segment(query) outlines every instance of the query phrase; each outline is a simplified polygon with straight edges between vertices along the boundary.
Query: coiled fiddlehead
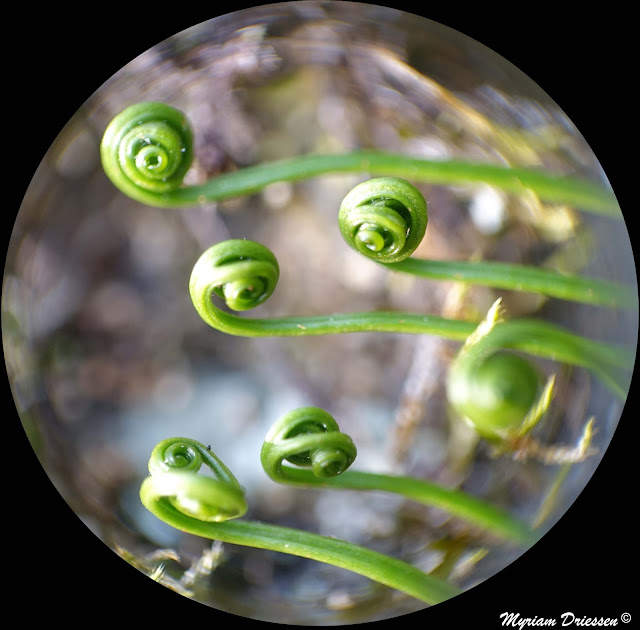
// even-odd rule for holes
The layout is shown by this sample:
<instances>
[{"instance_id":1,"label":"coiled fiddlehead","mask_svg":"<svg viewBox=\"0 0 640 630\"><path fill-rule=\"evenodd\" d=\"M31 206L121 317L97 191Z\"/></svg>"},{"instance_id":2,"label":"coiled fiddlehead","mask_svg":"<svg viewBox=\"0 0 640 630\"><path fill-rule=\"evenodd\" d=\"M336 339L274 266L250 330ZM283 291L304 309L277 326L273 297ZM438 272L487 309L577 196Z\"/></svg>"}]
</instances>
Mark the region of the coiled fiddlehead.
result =
<instances>
[{"instance_id":1,"label":"coiled fiddlehead","mask_svg":"<svg viewBox=\"0 0 640 630\"><path fill-rule=\"evenodd\" d=\"M261 452L261 461L264 469L271 478L277 481L287 478L288 467L282 465L284 460L301 467L311 468L316 478L329 478L343 473L354 461L357 451L350 437L340 432L337 422L327 411L314 407L301 407L287 414L274 424L265 438Z\"/></svg>"},{"instance_id":2,"label":"coiled fiddlehead","mask_svg":"<svg viewBox=\"0 0 640 630\"><path fill-rule=\"evenodd\" d=\"M193 151L193 138L187 119L179 110L159 102L145 102L130 106L113 119L106 129L101 145L101 157L104 170L113 183L124 193L136 200L153 205L162 205L162 199L181 186L185 175L191 166Z\"/></svg>"},{"instance_id":3,"label":"coiled fiddlehead","mask_svg":"<svg viewBox=\"0 0 640 630\"><path fill-rule=\"evenodd\" d=\"M274 292L279 276L279 265L273 253L263 245L247 240L233 239L212 246L199 258L192 272L189 285L190 293L194 306L203 319L213 326L224 321L224 315L211 303L211 298L214 293L224 299L228 307L236 311L250 310L263 302Z\"/></svg>"},{"instance_id":4,"label":"coiled fiddlehead","mask_svg":"<svg viewBox=\"0 0 640 630\"><path fill-rule=\"evenodd\" d=\"M383 177L368 180L358 185L347 194L342 203L339 211L338 222L341 233L347 244L357 251L379 262L393 263L403 260L412 254L423 239L428 221L426 201L418 189L407 181L393 177Z\"/></svg>"},{"instance_id":5,"label":"coiled fiddlehead","mask_svg":"<svg viewBox=\"0 0 640 630\"><path fill-rule=\"evenodd\" d=\"M552 297L574 301L611 307L638 308L637 292L632 287L532 266L491 261L441 261L410 257L424 236L427 223L427 205L420 191L407 181L391 177L368 180L355 187L343 200L338 217L340 230L345 240L352 248L389 269L431 279L471 283L505 289L535 292Z\"/></svg>"},{"instance_id":6,"label":"coiled fiddlehead","mask_svg":"<svg viewBox=\"0 0 640 630\"><path fill-rule=\"evenodd\" d=\"M346 470L356 457L356 450L350 437L340 431L337 422L327 411L316 407L303 407L285 414L273 425L267 434L261 450L261 463L268 476L275 482L302 486L390 492L424 504L442 509L502 538L528 545L536 540L536 534L530 527L490 504L458 490L448 488L423 480L410 477Z\"/></svg>"},{"instance_id":7,"label":"coiled fiddlehead","mask_svg":"<svg viewBox=\"0 0 640 630\"><path fill-rule=\"evenodd\" d=\"M171 438L161 442L153 449L149 463L150 475L141 484L140 497L143 505L158 518L181 531L226 543L246 546L284 553L330 564L362 575L430 604L435 604L460 594L458 588L403 561L348 542L292 528L245 520L229 521L245 514L247 507L243 490L231 472L208 448L195 440L183 438ZM203 462L210 468L215 478L197 473Z\"/></svg>"},{"instance_id":8,"label":"coiled fiddlehead","mask_svg":"<svg viewBox=\"0 0 640 630\"><path fill-rule=\"evenodd\" d=\"M141 500L149 509L152 502L158 503L165 513L172 513L173 524L187 522L190 518L208 522L218 522L238 517L246 514L247 506L243 489L229 469L210 451L199 442L186 438L171 438L161 442L153 449L149 462L150 477L144 480L141 490ZM215 478L197 474L203 463L210 469Z\"/></svg>"}]
</instances>

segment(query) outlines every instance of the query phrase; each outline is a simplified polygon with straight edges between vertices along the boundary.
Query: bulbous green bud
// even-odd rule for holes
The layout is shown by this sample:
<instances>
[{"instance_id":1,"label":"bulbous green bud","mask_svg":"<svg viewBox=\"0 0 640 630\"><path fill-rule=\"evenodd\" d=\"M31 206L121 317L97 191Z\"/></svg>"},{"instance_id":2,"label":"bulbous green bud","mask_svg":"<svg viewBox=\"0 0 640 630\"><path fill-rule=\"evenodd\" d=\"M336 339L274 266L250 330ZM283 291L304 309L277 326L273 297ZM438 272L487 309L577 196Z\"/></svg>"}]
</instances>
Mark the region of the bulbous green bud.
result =
<instances>
[{"instance_id":1,"label":"bulbous green bud","mask_svg":"<svg viewBox=\"0 0 640 630\"><path fill-rule=\"evenodd\" d=\"M450 371L447 384L447 392L450 403L482 436L488 439L503 439L508 433L517 431L538 399L542 383L541 375L535 366L527 360L513 353L502 351L490 355L477 362L466 362L460 365L454 365Z\"/></svg>"}]
</instances>

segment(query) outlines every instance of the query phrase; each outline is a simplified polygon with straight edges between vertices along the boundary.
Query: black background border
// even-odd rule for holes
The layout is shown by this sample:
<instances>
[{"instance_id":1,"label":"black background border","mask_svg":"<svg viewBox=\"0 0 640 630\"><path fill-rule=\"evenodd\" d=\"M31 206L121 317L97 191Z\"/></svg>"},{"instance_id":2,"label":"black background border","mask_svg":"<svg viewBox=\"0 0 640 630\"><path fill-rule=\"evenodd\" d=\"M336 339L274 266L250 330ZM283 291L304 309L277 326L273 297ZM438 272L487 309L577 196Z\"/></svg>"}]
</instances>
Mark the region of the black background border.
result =
<instances>
[{"instance_id":1,"label":"black background border","mask_svg":"<svg viewBox=\"0 0 640 630\"><path fill-rule=\"evenodd\" d=\"M247 620L221 613L172 593L130 568L90 532L60 497L36 459L19 422L6 380L7 435L4 444L4 577L3 618L15 612L23 622L40 623L58 621L70 627L98 622L125 626L198 620L216 623L243 623ZM502 611L518 612L524 617L558 617L567 610L579 617L619 617L625 611L635 617L634 561L636 521L630 506L637 491L637 472L632 464L638 447L633 438L635 378L623 416L606 455L585 490L556 526L534 548L490 580L457 598L405 619L438 627L498 628ZM465 33L502 55L542 87L568 115L595 152L621 204L633 244L635 240L634 208L630 189L634 179L629 161L635 158L639 122L636 112L637 52L634 48L633 16L623 11L593 12L561 11L561 5L509 5L511 9L440 9L399 2L393 7L416 13ZM32 6L17 7L13 17L5 19L2 66L4 77L4 122L8 127L9 159L21 158L19 167L5 166L4 188L9 194L4 234L8 244L12 225L33 173L56 136L81 105L108 78L137 55L179 31L223 13L214 4L209 11L182 6L177 13L134 6L81 4L79 11L52 5L39 10ZM68 545L75 548L82 563L60 557ZM259 4L232 3L229 11ZM26 472L18 471L17 460L27 460ZM119 6L111 15L101 15L110 6Z\"/></svg>"}]
</instances>

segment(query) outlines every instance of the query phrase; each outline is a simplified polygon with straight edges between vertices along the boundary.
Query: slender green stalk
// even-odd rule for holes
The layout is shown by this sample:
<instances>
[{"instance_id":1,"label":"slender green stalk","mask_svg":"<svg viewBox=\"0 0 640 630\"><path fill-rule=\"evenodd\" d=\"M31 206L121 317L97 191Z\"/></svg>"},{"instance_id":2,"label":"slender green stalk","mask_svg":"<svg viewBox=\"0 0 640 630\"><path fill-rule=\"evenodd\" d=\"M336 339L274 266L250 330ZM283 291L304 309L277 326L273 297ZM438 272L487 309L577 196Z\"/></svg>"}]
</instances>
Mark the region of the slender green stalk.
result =
<instances>
[{"instance_id":1,"label":"slender green stalk","mask_svg":"<svg viewBox=\"0 0 640 630\"><path fill-rule=\"evenodd\" d=\"M280 552L325 563L357 573L379 583L401 591L429 604L437 604L461 593L458 588L403 561L348 542L291 528L250 521L222 522L242 515L246 510L243 490L233 475L211 451L199 442L185 438L173 438L159 443L152 453L149 463L150 476L142 482L140 496L143 505L161 520L182 531L222 542ZM209 467L215 478L197 474L202 462Z\"/></svg>"},{"instance_id":2,"label":"slender green stalk","mask_svg":"<svg viewBox=\"0 0 640 630\"><path fill-rule=\"evenodd\" d=\"M461 592L458 588L426 573L414 566L400 560L342 540L296 529L251 521L209 523L186 517L178 519L175 511L166 502L154 501L145 496L146 507L162 520L185 532L226 543L258 548L292 555L332 565L361 575L379 583L403 592L428 604L436 604L456 596Z\"/></svg>"},{"instance_id":3,"label":"slender green stalk","mask_svg":"<svg viewBox=\"0 0 640 630\"><path fill-rule=\"evenodd\" d=\"M420 259L411 257L395 263L383 263L390 271L407 273L424 278L477 284L502 289L533 292L551 297L595 305L610 307L638 308L638 293L632 287L532 266L490 261L444 261Z\"/></svg>"},{"instance_id":4,"label":"slender green stalk","mask_svg":"<svg viewBox=\"0 0 640 630\"><path fill-rule=\"evenodd\" d=\"M358 151L342 154L301 156L245 168L217 176L204 184L195 186L182 186L173 173L184 172L189 168L193 149L189 139L191 132L182 113L168 114L165 105L157 103L139 103L125 110L108 125L100 147L105 172L120 190L139 202L158 207L183 207L252 194L273 183L300 180L331 173L358 173L399 177L438 185L487 184L516 195L531 190L544 202L571 204L581 210L622 218L622 214L612 191L588 181L575 178L551 175L538 170L452 160L430 160L376 151ZM155 114L161 127L157 141L150 125ZM167 132L165 125L167 119L180 121ZM165 190L158 190L157 182L173 182ZM184 159L179 166L174 165L174 159L182 155ZM150 187L145 184L150 171L153 183ZM171 164L166 176L164 171L166 161ZM136 124L144 127L139 133L135 131Z\"/></svg>"},{"instance_id":5,"label":"slender green stalk","mask_svg":"<svg viewBox=\"0 0 640 630\"><path fill-rule=\"evenodd\" d=\"M582 210L599 214L622 217L615 195L611 191L584 180L550 175L546 173L530 169L505 167L498 165L447 160L431 160L375 151L358 151L345 154L301 156L251 167L220 176L204 185L176 192L175 205L192 203L199 199L215 200L255 192L274 182L300 180L324 174L344 172L394 176L410 180L442 185L487 184L513 194L521 194L529 190L537 194L542 201L571 204Z\"/></svg>"},{"instance_id":6,"label":"slender green stalk","mask_svg":"<svg viewBox=\"0 0 640 630\"><path fill-rule=\"evenodd\" d=\"M260 302L264 301L275 288L278 275L272 260L273 255L266 247L250 241L235 240L218 244L203 253L193 269L189 285L190 295L196 310L207 324L218 330L231 335L253 337L278 336L301 336L350 333L355 332L378 332L435 335L454 340L463 341L475 330L477 323L463 321L432 315L380 311L319 316L268 318L244 318L221 310L212 299L213 294L226 299L228 285L233 298L244 295L243 310L251 307L251 296L259 294ZM503 346L538 356L590 369L622 399L626 396L625 387L619 384L619 370L629 370L633 363L634 353L627 349L581 337L553 324L539 320L521 318L505 321L496 337ZM245 245L247 253L243 254Z\"/></svg>"},{"instance_id":7,"label":"slender green stalk","mask_svg":"<svg viewBox=\"0 0 640 630\"><path fill-rule=\"evenodd\" d=\"M337 477L318 480L309 471L290 468L287 477L287 483L297 483L301 485L327 488L376 491L393 493L426 505L436 507L500 537L528 546L536 542L538 535L532 528L500 509L457 489L447 488L428 481L405 476L380 474L350 470Z\"/></svg>"},{"instance_id":8,"label":"slender green stalk","mask_svg":"<svg viewBox=\"0 0 640 630\"><path fill-rule=\"evenodd\" d=\"M390 492L424 504L442 509L496 535L521 544L530 545L536 541L538 535L529 526L490 504L459 490L447 488L424 480L402 476L346 470L355 458L355 448L349 437L340 432L335 419L324 410L314 407L304 407L293 410L281 417L268 432L261 450L261 462L266 473L276 482L313 487ZM294 467L284 464L284 460L299 467Z\"/></svg>"}]
</instances>

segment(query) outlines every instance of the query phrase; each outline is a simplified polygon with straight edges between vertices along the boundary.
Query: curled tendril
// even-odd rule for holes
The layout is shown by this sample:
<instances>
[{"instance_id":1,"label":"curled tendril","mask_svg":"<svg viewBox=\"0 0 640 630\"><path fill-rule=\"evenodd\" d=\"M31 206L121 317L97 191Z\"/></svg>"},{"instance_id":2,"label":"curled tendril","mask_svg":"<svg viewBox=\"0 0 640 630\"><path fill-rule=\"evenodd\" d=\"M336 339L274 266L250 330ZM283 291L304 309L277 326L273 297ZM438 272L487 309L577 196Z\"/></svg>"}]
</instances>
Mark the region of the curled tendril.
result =
<instances>
[{"instance_id":1,"label":"curled tendril","mask_svg":"<svg viewBox=\"0 0 640 630\"><path fill-rule=\"evenodd\" d=\"M415 251L425 234L427 223L427 204L420 191L407 181L393 177L382 177L369 180L358 185L347 194L340 207L338 219L340 230L345 241L355 250L379 262L392 263L405 259Z\"/></svg>"},{"instance_id":2,"label":"curled tendril","mask_svg":"<svg viewBox=\"0 0 640 630\"><path fill-rule=\"evenodd\" d=\"M279 268L277 260L271 251L261 244L248 240L232 239L215 245L204 252L195 265L192 272L189 285L190 294L194 305L201 317L212 326L218 327L224 315L213 303L211 299L214 294L224 299L228 307L236 311L243 311L251 309L262 303L273 293L279 277Z\"/></svg>"},{"instance_id":3,"label":"curled tendril","mask_svg":"<svg viewBox=\"0 0 640 630\"><path fill-rule=\"evenodd\" d=\"M302 407L285 414L273 425L266 437L261 450L261 460L264 470L275 481L293 481L288 467L282 465L285 460L290 463L303 468L311 468L314 476L321 479L334 477L343 473L354 461L357 451L350 437L341 432L336 421L328 412L316 407Z\"/></svg>"},{"instance_id":4,"label":"curled tendril","mask_svg":"<svg viewBox=\"0 0 640 630\"><path fill-rule=\"evenodd\" d=\"M450 366L447 378L447 395L452 407L476 429L486 439L502 441L508 437L528 432L540 418L548 406L553 384L553 377L544 388L543 378L538 368L525 358L503 349L510 329L503 326L500 311L501 303L499 299L489 312L488 316L468 339Z\"/></svg>"},{"instance_id":5,"label":"curled tendril","mask_svg":"<svg viewBox=\"0 0 640 630\"><path fill-rule=\"evenodd\" d=\"M147 509L164 522L184 532L222 542L279 552L322 562L360 574L430 604L438 603L460 594L460 589L401 560L346 541L292 528L235 518L244 515L247 510L244 491L228 468L204 445L194 440L185 438L170 438L159 443L152 452L149 465L150 476L143 481L140 491L141 501ZM197 474L203 463L212 471L214 477Z\"/></svg>"},{"instance_id":6,"label":"curled tendril","mask_svg":"<svg viewBox=\"0 0 640 630\"><path fill-rule=\"evenodd\" d=\"M144 102L130 106L114 118L105 131L101 145L101 157L104 170L113 183L123 192L136 200L153 205L164 196L180 187L184 177L191 165L193 153L193 139L189 124L182 112L166 104L154 102Z\"/></svg>"},{"instance_id":7,"label":"curled tendril","mask_svg":"<svg viewBox=\"0 0 640 630\"><path fill-rule=\"evenodd\" d=\"M261 463L266 473L273 481L298 486L366 491L389 492L423 504L442 509L498 536L527 546L537 539L537 534L526 524L488 503L457 489L449 488L422 479L393 475L347 470L356 457L356 449L350 437L340 431L335 419L324 409L313 407L302 407L284 415L273 425L267 434L261 450Z\"/></svg>"},{"instance_id":8,"label":"curled tendril","mask_svg":"<svg viewBox=\"0 0 640 630\"><path fill-rule=\"evenodd\" d=\"M144 480L140 492L142 501L150 510L153 504L159 504L179 521L184 516L207 522L219 522L245 515L247 508L244 491L232 473L215 455L199 442L186 438L170 438L159 443L152 452L148 465L150 476ZM197 474L204 463L211 471L215 478Z\"/></svg>"}]
</instances>

